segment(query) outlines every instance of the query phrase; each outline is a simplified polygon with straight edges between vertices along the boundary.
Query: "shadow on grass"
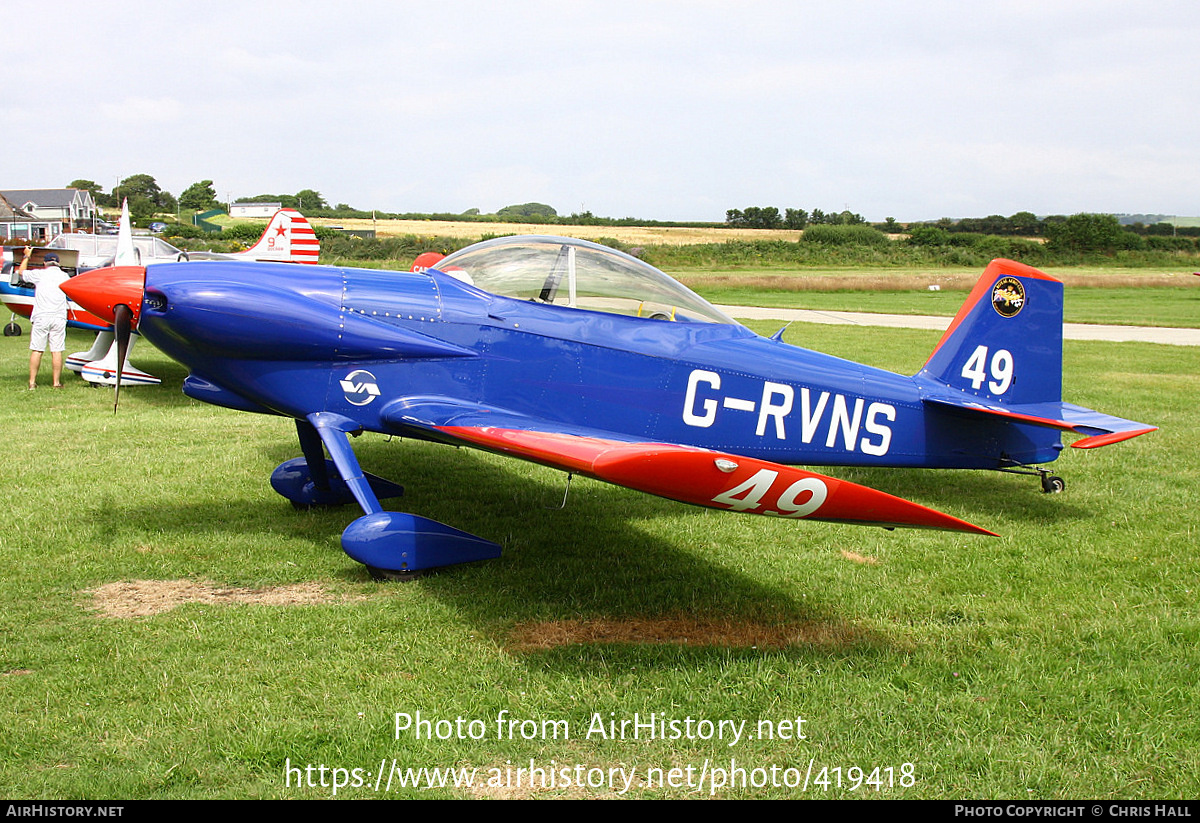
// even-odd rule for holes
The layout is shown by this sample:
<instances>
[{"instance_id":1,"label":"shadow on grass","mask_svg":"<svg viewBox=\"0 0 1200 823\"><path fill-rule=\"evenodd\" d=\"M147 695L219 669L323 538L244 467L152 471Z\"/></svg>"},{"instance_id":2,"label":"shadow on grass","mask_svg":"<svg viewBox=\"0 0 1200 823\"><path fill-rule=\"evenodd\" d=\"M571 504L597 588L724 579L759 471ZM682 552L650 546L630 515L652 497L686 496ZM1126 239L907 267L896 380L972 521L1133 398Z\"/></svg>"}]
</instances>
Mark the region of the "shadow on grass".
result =
<instances>
[{"instance_id":1,"label":"shadow on grass","mask_svg":"<svg viewBox=\"0 0 1200 823\"><path fill-rule=\"evenodd\" d=\"M559 510L566 475L525 463L426 443L365 438L355 444L364 469L406 484L406 497L386 502L386 508L423 514L503 544L501 559L448 568L411 583L376 584L385 598L390 587L419 586L497 644L515 654L543 653L559 647L655 646L736 649L752 655L767 649L867 650L889 648L893 642L840 617L837 605L819 595L827 586L817 570L810 581L794 583L806 592L801 600L789 589L762 582L740 558L744 518L721 515L590 480L576 480L566 507ZM239 499L236 492L220 502L126 501L113 510L87 512L98 544L128 543L130 528L167 547L156 560L156 573L244 584L262 577L236 570L257 565L327 568L343 528L361 514L354 506L299 513L268 491L266 498ZM367 570L339 553L333 574L350 583L368 583ZM298 446L282 443L270 446L270 460L282 461L298 455ZM790 522L778 526L805 528Z\"/></svg>"},{"instance_id":2,"label":"shadow on grass","mask_svg":"<svg viewBox=\"0 0 1200 823\"><path fill-rule=\"evenodd\" d=\"M897 641L859 627L842 616L846 609L832 598L839 584L827 563L790 563L788 585L763 581L780 579L767 547L801 541L824 547L832 540L825 524L780 522L703 510L587 479L576 479L566 507L560 510L565 474L472 450L368 435L353 444L364 469L406 485L406 497L385 502L385 508L420 514L502 543L504 555L498 560L449 568L422 578L417 584L499 645L517 654L557 655L560 648L607 648L643 645L736 649L755 654L764 649L893 650ZM354 505L299 514L269 490L265 471L259 496L239 499L236 491L218 502L123 501L119 517L96 527L102 542L128 527L160 534L190 564L181 574L242 583L256 579L255 569L286 564L340 569L332 573L350 583L366 583L366 570L339 553L340 532L361 513ZM1056 523L1082 514L1061 495L1042 495L1035 479L983 472L838 468L830 473L964 516L1001 532L1003 522ZM286 435L264 447L270 465L298 456L299 445Z\"/></svg>"},{"instance_id":3,"label":"shadow on grass","mask_svg":"<svg viewBox=\"0 0 1200 823\"><path fill-rule=\"evenodd\" d=\"M414 512L502 543L504 554L499 560L453 568L426 577L418 584L499 645L519 653L556 654L563 646L601 648L646 645L735 649L799 648L832 650L893 648L895 641L863 629L844 618L826 565L792 565L804 578L789 586L762 582L780 578L766 559L743 561L763 531L743 525L753 518L710 512L589 480L576 481L566 508L558 511L566 475L518 461L418 442L397 442L369 435L353 444L364 469L406 485L408 496L384 503L387 509ZM263 495L239 500L236 492L217 503L126 502L119 508L127 524L148 524L191 557L187 575L229 578L231 568L291 562L303 569L306 557L337 550L341 530L361 513L353 506L299 515L271 492L264 472ZM1054 524L1087 514L1064 497L1041 494L1036 479L980 472L838 468L829 473L935 507L1001 532L1005 521ZM144 368L164 378L163 386L138 388L137 404L168 409L195 404L178 390L186 370L148 347ZM272 441L266 452L273 465L300 454L294 436ZM773 524L804 532L810 543L828 539L824 524ZM366 570L338 553L344 581L366 582ZM111 523L100 531L126 527Z\"/></svg>"}]
</instances>

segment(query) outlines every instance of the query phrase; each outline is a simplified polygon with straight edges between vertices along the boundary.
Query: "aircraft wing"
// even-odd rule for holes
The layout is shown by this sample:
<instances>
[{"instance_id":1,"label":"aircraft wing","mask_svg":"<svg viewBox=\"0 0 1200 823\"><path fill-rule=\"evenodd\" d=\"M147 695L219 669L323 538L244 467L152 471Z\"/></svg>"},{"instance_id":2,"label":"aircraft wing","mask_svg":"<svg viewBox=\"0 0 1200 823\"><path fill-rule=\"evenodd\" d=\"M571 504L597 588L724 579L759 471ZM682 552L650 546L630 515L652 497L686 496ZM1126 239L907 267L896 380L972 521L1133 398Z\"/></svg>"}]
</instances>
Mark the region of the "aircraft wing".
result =
<instances>
[{"instance_id":1,"label":"aircraft wing","mask_svg":"<svg viewBox=\"0 0 1200 823\"><path fill-rule=\"evenodd\" d=\"M923 397L924 403L951 408L971 413L1002 417L1021 422L1078 433L1086 436L1070 444L1075 448L1087 449L1108 445L1157 430L1157 427L1109 415L1070 403L1056 402L1018 404L1001 404L961 393L949 394L930 393Z\"/></svg>"},{"instance_id":2,"label":"aircraft wing","mask_svg":"<svg viewBox=\"0 0 1200 823\"><path fill-rule=\"evenodd\" d=\"M572 427L502 410L441 398L406 398L391 402L382 411L383 420L398 434L414 434L513 456L667 498L704 507L790 518L897 527L927 528L993 535L990 531L937 511L867 487L782 464L676 444L632 441L620 434Z\"/></svg>"}]
</instances>

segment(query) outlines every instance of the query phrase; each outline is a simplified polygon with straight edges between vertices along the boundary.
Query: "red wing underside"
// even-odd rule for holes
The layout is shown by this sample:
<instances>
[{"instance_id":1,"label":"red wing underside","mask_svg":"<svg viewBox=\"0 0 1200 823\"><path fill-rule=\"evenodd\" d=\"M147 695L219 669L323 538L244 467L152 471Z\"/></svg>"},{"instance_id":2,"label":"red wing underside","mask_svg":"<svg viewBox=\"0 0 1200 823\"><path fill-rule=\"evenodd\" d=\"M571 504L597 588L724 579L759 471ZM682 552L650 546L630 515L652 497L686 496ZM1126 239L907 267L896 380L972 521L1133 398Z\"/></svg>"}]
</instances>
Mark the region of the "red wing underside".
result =
<instances>
[{"instance_id":1,"label":"red wing underside","mask_svg":"<svg viewBox=\"0 0 1200 823\"><path fill-rule=\"evenodd\" d=\"M457 440L492 451L508 454L670 499L706 507L789 518L898 527L928 528L994 535L989 531L932 509L860 485L792 467L766 461L671 444L628 443L593 437L496 427L438 425L436 430Z\"/></svg>"}]
</instances>

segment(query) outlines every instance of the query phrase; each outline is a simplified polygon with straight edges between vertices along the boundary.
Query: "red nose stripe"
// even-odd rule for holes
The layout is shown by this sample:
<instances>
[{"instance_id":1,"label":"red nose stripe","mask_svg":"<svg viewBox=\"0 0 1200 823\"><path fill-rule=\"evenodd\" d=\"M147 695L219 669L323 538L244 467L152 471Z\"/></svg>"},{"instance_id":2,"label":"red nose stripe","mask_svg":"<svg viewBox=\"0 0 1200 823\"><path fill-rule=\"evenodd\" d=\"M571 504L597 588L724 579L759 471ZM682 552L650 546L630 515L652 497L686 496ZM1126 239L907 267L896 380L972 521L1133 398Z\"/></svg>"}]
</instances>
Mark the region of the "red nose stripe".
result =
<instances>
[{"instance_id":1,"label":"red nose stripe","mask_svg":"<svg viewBox=\"0 0 1200 823\"><path fill-rule=\"evenodd\" d=\"M75 276L61 286L62 291L73 301L95 315L110 323L114 322L114 308L118 305L127 305L132 311L132 326L136 329L144 293L145 267L120 266L98 269Z\"/></svg>"}]
</instances>

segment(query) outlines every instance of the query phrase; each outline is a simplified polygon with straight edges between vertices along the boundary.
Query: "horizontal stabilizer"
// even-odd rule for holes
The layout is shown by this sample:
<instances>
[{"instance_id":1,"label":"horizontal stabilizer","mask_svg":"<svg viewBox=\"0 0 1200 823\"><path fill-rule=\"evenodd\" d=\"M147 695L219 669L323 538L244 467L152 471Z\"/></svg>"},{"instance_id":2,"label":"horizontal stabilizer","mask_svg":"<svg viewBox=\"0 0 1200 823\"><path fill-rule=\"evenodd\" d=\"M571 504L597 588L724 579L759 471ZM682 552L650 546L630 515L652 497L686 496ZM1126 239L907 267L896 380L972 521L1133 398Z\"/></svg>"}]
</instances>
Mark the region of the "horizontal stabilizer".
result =
<instances>
[{"instance_id":1,"label":"horizontal stabilizer","mask_svg":"<svg viewBox=\"0 0 1200 823\"><path fill-rule=\"evenodd\" d=\"M1154 431L1157 427L1120 418L1065 402L1053 402L1003 405L971 394L928 394L922 398L925 403L975 413L1005 418L1010 420L1087 435L1071 445L1075 448L1094 448L1125 440Z\"/></svg>"}]
</instances>

